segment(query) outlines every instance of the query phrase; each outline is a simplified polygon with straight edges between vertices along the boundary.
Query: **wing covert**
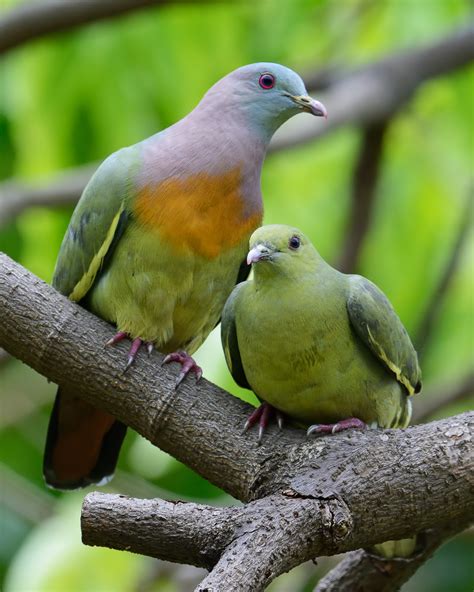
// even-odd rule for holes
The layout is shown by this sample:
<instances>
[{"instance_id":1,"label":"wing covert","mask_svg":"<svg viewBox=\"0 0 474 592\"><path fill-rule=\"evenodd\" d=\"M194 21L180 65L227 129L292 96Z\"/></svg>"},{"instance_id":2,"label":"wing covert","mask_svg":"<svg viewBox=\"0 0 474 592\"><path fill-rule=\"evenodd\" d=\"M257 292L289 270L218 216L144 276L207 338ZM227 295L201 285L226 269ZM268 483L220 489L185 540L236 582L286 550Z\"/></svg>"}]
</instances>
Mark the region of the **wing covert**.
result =
<instances>
[{"instance_id":1,"label":"wing covert","mask_svg":"<svg viewBox=\"0 0 474 592\"><path fill-rule=\"evenodd\" d=\"M137 156L136 147L123 149L109 156L100 166L87 185L73 213L58 255L52 283L58 291L75 301L79 301L87 294L104 263L110 256L112 251L126 227L128 219L127 204L132 188L131 175L136 169Z\"/></svg>"},{"instance_id":2,"label":"wing covert","mask_svg":"<svg viewBox=\"0 0 474 592\"><path fill-rule=\"evenodd\" d=\"M370 281L360 276L355 275L350 278L350 288L347 303L347 309L351 323L357 335L381 362L395 375L397 380L405 387L409 395L413 395L421 390L421 372L418 362L417 354L404 326L385 295Z\"/></svg>"}]
</instances>

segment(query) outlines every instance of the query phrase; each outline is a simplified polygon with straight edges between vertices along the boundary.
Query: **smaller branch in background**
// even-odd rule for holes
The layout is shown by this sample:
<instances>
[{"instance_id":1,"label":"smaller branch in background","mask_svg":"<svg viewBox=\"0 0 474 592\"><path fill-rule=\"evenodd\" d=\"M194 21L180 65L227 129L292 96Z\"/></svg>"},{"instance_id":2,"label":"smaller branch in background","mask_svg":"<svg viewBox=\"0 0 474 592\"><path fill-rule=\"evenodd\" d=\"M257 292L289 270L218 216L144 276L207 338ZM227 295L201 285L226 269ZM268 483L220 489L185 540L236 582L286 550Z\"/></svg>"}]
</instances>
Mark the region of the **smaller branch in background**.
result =
<instances>
[{"instance_id":1,"label":"smaller branch in background","mask_svg":"<svg viewBox=\"0 0 474 592\"><path fill-rule=\"evenodd\" d=\"M376 193L377 182L379 177L383 153L383 144L388 125L388 120L372 125L364 130L363 138L358 160L355 166L352 185L353 189L350 211L344 242L336 267L344 273L351 273L355 270L364 240L371 225Z\"/></svg>"},{"instance_id":2,"label":"smaller branch in background","mask_svg":"<svg viewBox=\"0 0 474 592\"><path fill-rule=\"evenodd\" d=\"M425 532L419 538L419 544L421 548L414 556L406 559L383 560L363 550L358 550L350 553L318 583L313 592L352 592L356 590L360 592L396 592L426 561L430 559L436 550L449 539L460 532L459 524L450 523L440 528L436 528Z\"/></svg>"},{"instance_id":3,"label":"smaller branch in background","mask_svg":"<svg viewBox=\"0 0 474 592\"><path fill-rule=\"evenodd\" d=\"M472 222L472 216L474 189L474 182L469 189L463 210L461 213L458 233L445 267L434 290L419 324L414 341L415 346L421 359L429 343L432 333L440 315L443 305L456 271Z\"/></svg>"},{"instance_id":4,"label":"smaller branch in background","mask_svg":"<svg viewBox=\"0 0 474 592\"><path fill-rule=\"evenodd\" d=\"M64 173L43 187L32 187L26 184L10 181L0 183L0 228L24 210L30 207L60 207L75 206L85 186L96 169L99 163L82 166Z\"/></svg>"},{"instance_id":5,"label":"smaller branch in background","mask_svg":"<svg viewBox=\"0 0 474 592\"><path fill-rule=\"evenodd\" d=\"M422 423L428 420L434 415L449 406L465 400L474 394L474 371L460 382L452 387L450 391L447 387L440 389L435 392L430 393L423 396L424 403L422 406L414 407L412 423L415 424Z\"/></svg>"},{"instance_id":6,"label":"smaller branch in background","mask_svg":"<svg viewBox=\"0 0 474 592\"><path fill-rule=\"evenodd\" d=\"M0 20L0 53L4 53L22 44L49 34L63 31L92 22L120 15L129 12L155 5L171 4L173 0L83 0L79 2L70 0L43 0L38 2L28 2L15 7L5 13Z\"/></svg>"}]
</instances>

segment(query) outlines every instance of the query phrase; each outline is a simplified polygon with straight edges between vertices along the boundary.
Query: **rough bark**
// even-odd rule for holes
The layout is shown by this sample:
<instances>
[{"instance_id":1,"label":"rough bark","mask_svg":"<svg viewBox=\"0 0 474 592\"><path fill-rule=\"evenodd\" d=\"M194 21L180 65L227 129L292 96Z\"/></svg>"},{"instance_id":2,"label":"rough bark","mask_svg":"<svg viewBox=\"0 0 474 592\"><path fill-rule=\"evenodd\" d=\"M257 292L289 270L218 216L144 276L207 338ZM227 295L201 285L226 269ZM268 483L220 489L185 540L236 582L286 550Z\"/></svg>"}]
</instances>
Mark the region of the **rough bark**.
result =
<instances>
[{"instance_id":1,"label":"rough bark","mask_svg":"<svg viewBox=\"0 0 474 592\"><path fill-rule=\"evenodd\" d=\"M372 430L307 440L302 430L287 428L281 433L272 427L259 447L254 434L241 435L248 406L205 380L196 386L189 379L178 392L174 392L174 368L159 368L162 356L156 352L150 359L142 356L126 376L122 374L126 346L103 348L113 328L68 300L6 256L0 254L0 345L55 382L74 386L81 397L113 413L116 417L235 497L247 503L244 508L214 509L201 506L121 499L119 510L98 523L91 517L117 505L116 500L93 497L85 504L84 541L114 546L114 541L126 541L130 550L179 561L182 546L197 565L216 565L199 590L262 590L279 573L320 554L327 555L351 550L452 523L466 527L474 512L472 439L474 412L405 430ZM190 522L189 529L167 529L167 524ZM135 518L141 528L132 529L130 511ZM209 541L206 523L212 527L212 545ZM222 587L223 582L236 581L234 588ZM173 546L168 530L176 535ZM155 532L155 542L145 533Z\"/></svg>"},{"instance_id":2,"label":"rough bark","mask_svg":"<svg viewBox=\"0 0 474 592\"><path fill-rule=\"evenodd\" d=\"M376 556L361 549L348 554L343 560L320 581L313 591L317 592L395 592L425 563L442 544L462 529L462 524L452 522L440 528L431 529L419 536L419 548L415 555L406 559L383 560Z\"/></svg>"}]
</instances>

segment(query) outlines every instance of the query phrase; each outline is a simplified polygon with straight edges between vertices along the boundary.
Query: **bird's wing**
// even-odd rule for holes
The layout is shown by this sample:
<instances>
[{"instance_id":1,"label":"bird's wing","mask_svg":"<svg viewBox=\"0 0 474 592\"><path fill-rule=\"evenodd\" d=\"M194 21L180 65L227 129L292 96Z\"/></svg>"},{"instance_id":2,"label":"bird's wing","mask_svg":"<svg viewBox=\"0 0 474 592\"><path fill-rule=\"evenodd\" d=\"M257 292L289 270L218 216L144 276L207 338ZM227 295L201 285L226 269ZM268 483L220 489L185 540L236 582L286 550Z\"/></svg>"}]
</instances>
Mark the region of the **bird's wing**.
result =
<instances>
[{"instance_id":1,"label":"bird's wing","mask_svg":"<svg viewBox=\"0 0 474 592\"><path fill-rule=\"evenodd\" d=\"M371 282L360 276L354 275L349 280L349 294L347 302L347 308L350 320L357 335L381 362L395 375L397 380L405 387L409 395L413 395L421 390L421 372L418 362L417 354L404 326L385 295Z\"/></svg>"},{"instance_id":2,"label":"bird's wing","mask_svg":"<svg viewBox=\"0 0 474 592\"><path fill-rule=\"evenodd\" d=\"M241 295L246 284L240 283L234 289L226 303L222 314L221 323L221 339L226 361L229 369L234 379L239 386L252 390L247 380L243 366L239 348L235 319L235 306L238 299Z\"/></svg>"},{"instance_id":3,"label":"bird's wing","mask_svg":"<svg viewBox=\"0 0 474 592\"><path fill-rule=\"evenodd\" d=\"M120 237L127 226L128 218L126 203L133 189L131 180L137 156L132 148L126 148L113 154L102 163L86 187L74 212L60 249L53 278L53 286L60 292L74 301L80 301L91 288L98 274L108 262Z\"/></svg>"}]
</instances>

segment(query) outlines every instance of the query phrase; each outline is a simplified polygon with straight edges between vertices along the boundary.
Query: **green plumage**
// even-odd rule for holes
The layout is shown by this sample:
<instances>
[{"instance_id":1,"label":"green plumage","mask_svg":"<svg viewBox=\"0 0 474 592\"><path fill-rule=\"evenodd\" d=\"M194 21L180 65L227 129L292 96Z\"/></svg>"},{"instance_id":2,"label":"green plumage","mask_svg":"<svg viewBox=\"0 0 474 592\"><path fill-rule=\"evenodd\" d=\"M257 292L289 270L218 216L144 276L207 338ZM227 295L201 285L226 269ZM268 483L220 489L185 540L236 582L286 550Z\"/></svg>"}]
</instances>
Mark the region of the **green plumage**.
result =
<instances>
[{"instance_id":1,"label":"green plumage","mask_svg":"<svg viewBox=\"0 0 474 592\"><path fill-rule=\"evenodd\" d=\"M258 397L293 418L305 423L332 423L350 417L357 417L366 423L387 427L407 426L410 416L408 395L420 389L420 371L415 350L401 322L383 293L369 281L359 276L342 274L328 265L299 230L283 226L267 226L256 231L251 238L251 246L262 245L270 255L254 265L254 279L238 285L227 302L223 315L222 337L227 363L237 383L252 389ZM289 249L288 242L293 235L300 237L301 245L297 250Z\"/></svg>"}]
</instances>

